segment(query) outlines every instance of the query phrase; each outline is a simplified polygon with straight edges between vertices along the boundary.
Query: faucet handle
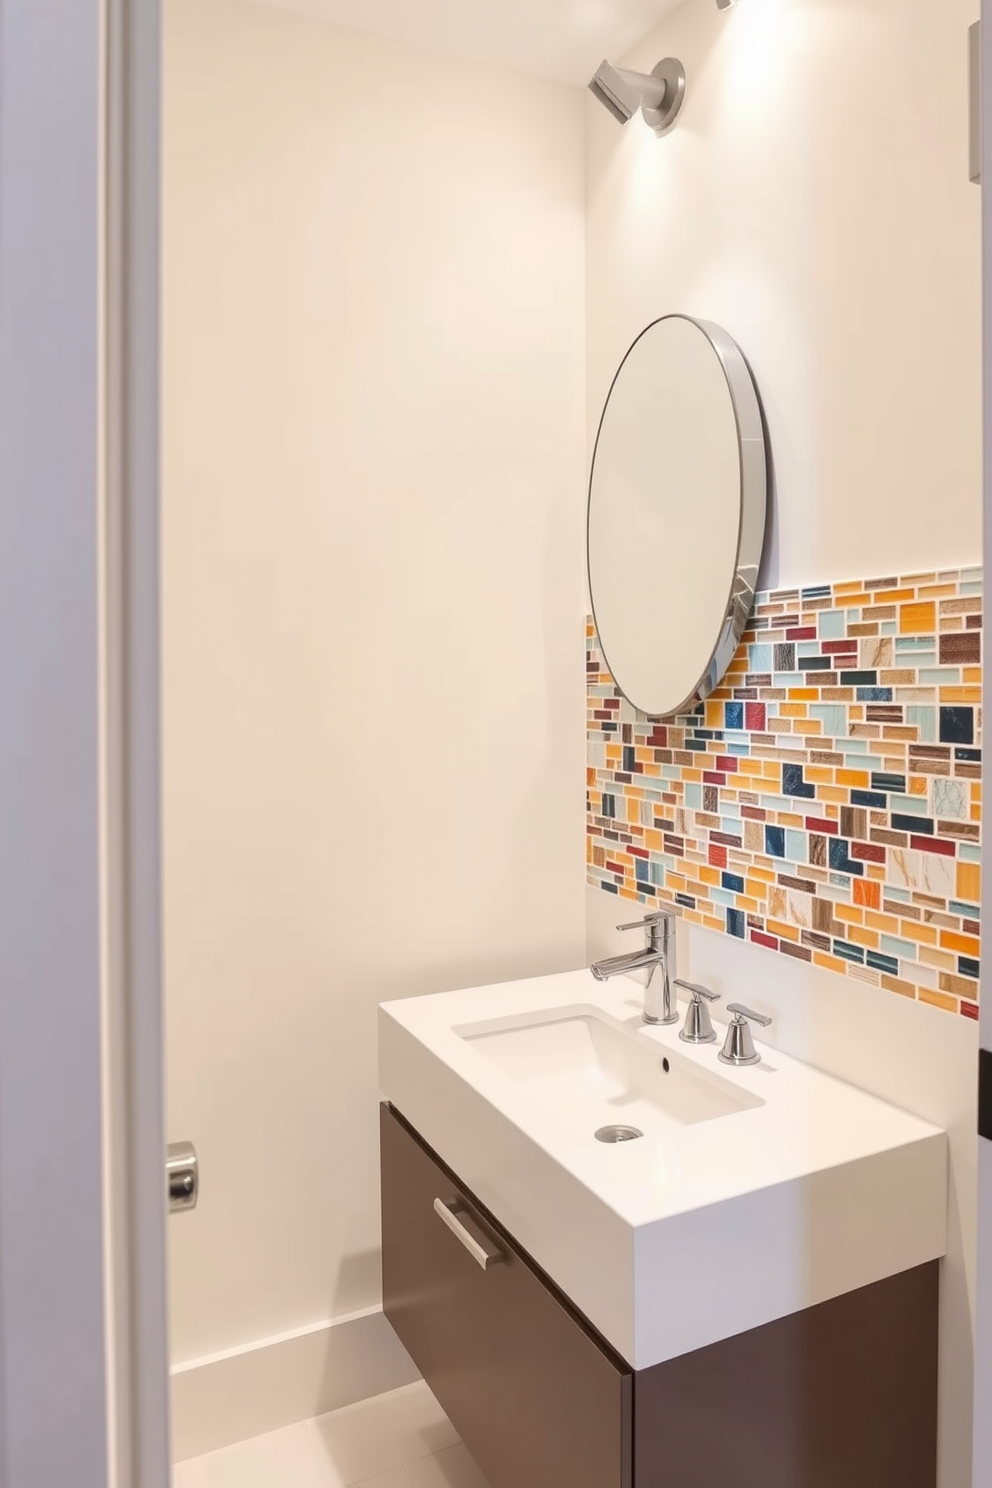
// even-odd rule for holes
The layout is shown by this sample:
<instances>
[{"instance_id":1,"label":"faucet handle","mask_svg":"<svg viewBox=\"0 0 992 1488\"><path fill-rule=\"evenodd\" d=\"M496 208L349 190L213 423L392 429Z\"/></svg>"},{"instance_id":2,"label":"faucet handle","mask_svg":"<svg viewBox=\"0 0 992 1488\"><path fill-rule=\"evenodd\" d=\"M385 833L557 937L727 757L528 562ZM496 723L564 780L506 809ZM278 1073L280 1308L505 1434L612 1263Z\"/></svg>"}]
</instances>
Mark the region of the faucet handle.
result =
<instances>
[{"instance_id":1,"label":"faucet handle","mask_svg":"<svg viewBox=\"0 0 992 1488\"><path fill-rule=\"evenodd\" d=\"M740 1004L728 1004L728 1011L734 1015L733 1020L728 1026L725 1042L719 1057L722 1062L737 1067L754 1065L760 1062L761 1057L755 1048L748 1020L758 1023L761 1027L767 1027L773 1022L771 1018L760 1014Z\"/></svg>"},{"instance_id":2,"label":"faucet handle","mask_svg":"<svg viewBox=\"0 0 992 1488\"><path fill-rule=\"evenodd\" d=\"M709 1010L706 1004L720 999L720 995L701 985L677 979L676 986L691 993L692 999L686 1014L685 1024L679 1035L681 1041L693 1044L715 1043L716 1034L713 1028Z\"/></svg>"},{"instance_id":3,"label":"faucet handle","mask_svg":"<svg viewBox=\"0 0 992 1488\"><path fill-rule=\"evenodd\" d=\"M676 986L691 993L695 1002L702 999L709 1001L721 1000L721 994L716 993L702 985L682 980L676 980Z\"/></svg>"},{"instance_id":4,"label":"faucet handle","mask_svg":"<svg viewBox=\"0 0 992 1488\"><path fill-rule=\"evenodd\" d=\"M637 921L615 926L618 931L627 931L665 922L674 921L677 917L673 911L663 911L650 914Z\"/></svg>"}]
</instances>

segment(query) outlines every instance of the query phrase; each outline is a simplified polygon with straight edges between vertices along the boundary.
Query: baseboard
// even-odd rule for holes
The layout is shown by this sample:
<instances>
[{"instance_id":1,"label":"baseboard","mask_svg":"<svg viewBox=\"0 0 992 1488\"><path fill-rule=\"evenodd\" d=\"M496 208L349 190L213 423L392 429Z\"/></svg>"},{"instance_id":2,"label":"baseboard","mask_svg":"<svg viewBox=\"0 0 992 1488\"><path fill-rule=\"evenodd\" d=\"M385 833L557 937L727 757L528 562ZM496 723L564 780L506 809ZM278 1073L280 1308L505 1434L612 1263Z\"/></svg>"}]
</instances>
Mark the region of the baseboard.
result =
<instances>
[{"instance_id":1,"label":"baseboard","mask_svg":"<svg viewBox=\"0 0 992 1488\"><path fill-rule=\"evenodd\" d=\"M173 1367L171 1373L172 1450L175 1463L417 1381L418 1371L389 1326L379 1306Z\"/></svg>"}]
</instances>

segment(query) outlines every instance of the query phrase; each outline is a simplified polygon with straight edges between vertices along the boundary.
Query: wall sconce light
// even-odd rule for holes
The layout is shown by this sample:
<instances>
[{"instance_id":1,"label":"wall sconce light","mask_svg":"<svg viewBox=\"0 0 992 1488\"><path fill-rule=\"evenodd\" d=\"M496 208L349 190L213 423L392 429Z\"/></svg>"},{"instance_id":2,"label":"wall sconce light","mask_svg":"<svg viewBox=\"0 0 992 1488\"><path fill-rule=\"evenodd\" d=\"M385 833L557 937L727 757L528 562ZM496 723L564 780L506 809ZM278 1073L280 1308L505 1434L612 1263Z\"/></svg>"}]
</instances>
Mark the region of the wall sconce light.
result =
<instances>
[{"instance_id":1,"label":"wall sconce light","mask_svg":"<svg viewBox=\"0 0 992 1488\"><path fill-rule=\"evenodd\" d=\"M650 74L614 67L604 60L589 85L589 89L619 123L625 124L640 107L645 120L658 136L664 135L673 128L684 101L686 80L684 66L675 58L666 58L657 64Z\"/></svg>"}]
</instances>

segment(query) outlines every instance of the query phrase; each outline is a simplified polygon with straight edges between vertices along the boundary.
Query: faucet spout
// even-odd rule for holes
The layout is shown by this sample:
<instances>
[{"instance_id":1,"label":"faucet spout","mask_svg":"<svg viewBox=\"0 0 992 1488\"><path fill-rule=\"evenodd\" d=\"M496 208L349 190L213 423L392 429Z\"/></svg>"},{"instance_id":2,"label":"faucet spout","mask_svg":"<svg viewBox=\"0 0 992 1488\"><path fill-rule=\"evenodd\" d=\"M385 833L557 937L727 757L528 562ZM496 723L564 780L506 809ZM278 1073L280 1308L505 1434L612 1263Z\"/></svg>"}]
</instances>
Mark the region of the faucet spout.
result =
<instances>
[{"instance_id":1,"label":"faucet spout","mask_svg":"<svg viewBox=\"0 0 992 1488\"><path fill-rule=\"evenodd\" d=\"M640 970L646 970L643 1018L648 1024L671 1024L678 1021L675 985L677 981L675 915L673 911L651 914L641 921L616 927L623 931L644 927L647 934L647 943L640 951L606 958L591 965L592 974L599 981L606 981L613 977Z\"/></svg>"}]
</instances>

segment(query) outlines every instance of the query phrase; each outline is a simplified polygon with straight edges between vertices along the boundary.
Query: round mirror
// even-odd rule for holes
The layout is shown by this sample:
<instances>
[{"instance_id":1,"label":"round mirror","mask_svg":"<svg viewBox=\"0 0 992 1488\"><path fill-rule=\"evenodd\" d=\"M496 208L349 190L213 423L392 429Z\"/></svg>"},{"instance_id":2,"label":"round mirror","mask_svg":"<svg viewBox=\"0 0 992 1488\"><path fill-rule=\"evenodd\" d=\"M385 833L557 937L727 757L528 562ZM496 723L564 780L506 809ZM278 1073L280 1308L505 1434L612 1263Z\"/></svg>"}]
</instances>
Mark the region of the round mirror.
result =
<instances>
[{"instance_id":1,"label":"round mirror","mask_svg":"<svg viewBox=\"0 0 992 1488\"><path fill-rule=\"evenodd\" d=\"M620 691L641 712L661 718L692 709L719 685L734 654L750 612L764 538L767 486L764 428L758 396L746 362L735 342L716 325L678 315L654 321L634 342L616 374L602 416L593 460L588 509L588 571L594 617L604 658Z\"/></svg>"}]
</instances>

